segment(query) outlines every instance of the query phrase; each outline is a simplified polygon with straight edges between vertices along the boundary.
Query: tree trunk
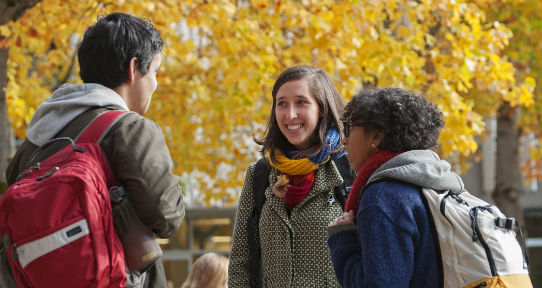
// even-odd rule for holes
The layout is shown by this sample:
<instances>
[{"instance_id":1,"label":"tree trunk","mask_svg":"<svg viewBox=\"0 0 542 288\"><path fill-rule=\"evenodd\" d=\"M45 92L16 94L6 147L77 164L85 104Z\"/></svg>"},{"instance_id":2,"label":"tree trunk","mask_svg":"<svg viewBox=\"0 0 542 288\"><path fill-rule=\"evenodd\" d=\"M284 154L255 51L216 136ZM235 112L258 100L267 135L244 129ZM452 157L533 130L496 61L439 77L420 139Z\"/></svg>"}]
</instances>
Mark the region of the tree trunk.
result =
<instances>
[{"instance_id":1,"label":"tree trunk","mask_svg":"<svg viewBox=\"0 0 542 288\"><path fill-rule=\"evenodd\" d=\"M5 172L7 167L8 162L8 158L10 154L10 134L8 118L7 113L7 108L5 90L4 88L7 86L7 72L8 48L0 48L0 191L3 187L1 182L6 182Z\"/></svg>"},{"instance_id":2,"label":"tree trunk","mask_svg":"<svg viewBox=\"0 0 542 288\"><path fill-rule=\"evenodd\" d=\"M0 25L4 25L11 20L15 21L23 15L26 10L34 6L42 0L0 0Z\"/></svg>"},{"instance_id":3,"label":"tree trunk","mask_svg":"<svg viewBox=\"0 0 542 288\"><path fill-rule=\"evenodd\" d=\"M509 103L504 103L499 109L499 113L497 117L497 133L496 174L495 189L493 194L493 198L501 211L508 217L513 217L521 223L522 230L526 233L523 211L520 201L522 192L519 152L521 131L517 126L517 121L519 109L510 107Z\"/></svg>"},{"instance_id":4,"label":"tree trunk","mask_svg":"<svg viewBox=\"0 0 542 288\"><path fill-rule=\"evenodd\" d=\"M10 132L9 127L5 89L7 86L7 65L9 48L0 46L0 194L4 186L2 184L6 182L5 173L8 162L8 158L10 154ZM4 25L11 20L15 21L24 14L26 10L36 5L41 0L0 0L0 25ZM4 38L0 36L0 41Z\"/></svg>"}]
</instances>

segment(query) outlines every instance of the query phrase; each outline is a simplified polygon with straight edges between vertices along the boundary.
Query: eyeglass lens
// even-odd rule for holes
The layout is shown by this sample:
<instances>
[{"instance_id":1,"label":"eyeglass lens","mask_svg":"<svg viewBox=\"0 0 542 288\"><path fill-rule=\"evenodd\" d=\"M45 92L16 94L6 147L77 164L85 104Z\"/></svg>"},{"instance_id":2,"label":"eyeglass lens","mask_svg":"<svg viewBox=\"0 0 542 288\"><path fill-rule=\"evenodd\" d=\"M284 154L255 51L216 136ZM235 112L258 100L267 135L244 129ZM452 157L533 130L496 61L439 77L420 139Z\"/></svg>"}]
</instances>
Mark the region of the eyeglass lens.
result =
<instances>
[{"instance_id":1,"label":"eyeglass lens","mask_svg":"<svg viewBox=\"0 0 542 288\"><path fill-rule=\"evenodd\" d=\"M349 123L345 122L343 122L343 129L344 135L345 137L349 137L350 131L350 127Z\"/></svg>"}]
</instances>

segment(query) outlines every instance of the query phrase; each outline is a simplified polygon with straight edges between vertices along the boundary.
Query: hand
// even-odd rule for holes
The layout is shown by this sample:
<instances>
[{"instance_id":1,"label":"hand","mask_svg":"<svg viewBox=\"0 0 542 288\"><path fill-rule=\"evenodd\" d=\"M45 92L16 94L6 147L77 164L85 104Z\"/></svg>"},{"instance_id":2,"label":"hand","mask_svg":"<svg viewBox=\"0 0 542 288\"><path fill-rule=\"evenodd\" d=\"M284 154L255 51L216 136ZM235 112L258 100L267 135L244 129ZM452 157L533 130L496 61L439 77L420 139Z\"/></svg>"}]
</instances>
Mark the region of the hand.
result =
<instances>
[{"instance_id":1,"label":"hand","mask_svg":"<svg viewBox=\"0 0 542 288\"><path fill-rule=\"evenodd\" d=\"M288 185L289 181L286 175L281 175L277 176L277 181L274 185L272 190L275 196L279 198L284 198L286 194L287 188L291 185Z\"/></svg>"},{"instance_id":2,"label":"hand","mask_svg":"<svg viewBox=\"0 0 542 288\"><path fill-rule=\"evenodd\" d=\"M329 223L328 227L335 226L335 225L352 224L354 223L354 215L353 210L348 211L350 212L344 212L343 215L340 216L336 218L336 219Z\"/></svg>"}]
</instances>

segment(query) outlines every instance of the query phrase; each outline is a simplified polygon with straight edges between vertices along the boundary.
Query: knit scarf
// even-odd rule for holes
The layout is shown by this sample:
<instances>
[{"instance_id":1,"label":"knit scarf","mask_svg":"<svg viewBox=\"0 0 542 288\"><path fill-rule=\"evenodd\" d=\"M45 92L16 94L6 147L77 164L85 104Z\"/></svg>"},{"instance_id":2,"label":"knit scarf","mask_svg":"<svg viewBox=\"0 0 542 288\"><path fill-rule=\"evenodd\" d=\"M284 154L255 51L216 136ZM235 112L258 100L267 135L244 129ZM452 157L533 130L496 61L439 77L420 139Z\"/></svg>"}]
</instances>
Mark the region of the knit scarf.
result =
<instances>
[{"instance_id":1,"label":"knit scarf","mask_svg":"<svg viewBox=\"0 0 542 288\"><path fill-rule=\"evenodd\" d=\"M287 175L291 186L288 187L284 199L288 211L291 211L296 205L304 200L308 194L314 182L316 169L331 160L342 156L345 152L335 153L331 153L340 143L340 134L336 128L331 128L326 135L324 145L320 152L313 156L296 159L295 155L303 155L305 151L287 151L284 153L278 149L274 150L278 162L269 161L271 165L279 170L283 174ZM312 147L307 150L314 150L315 147ZM267 156L271 159L270 155Z\"/></svg>"},{"instance_id":2,"label":"knit scarf","mask_svg":"<svg viewBox=\"0 0 542 288\"><path fill-rule=\"evenodd\" d=\"M296 205L304 200L308 194L314 182L315 176L315 170L306 175L288 175L289 182L292 185L288 187L284 200L288 211L291 211Z\"/></svg>"},{"instance_id":3,"label":"knit scarf","mask_svg":"<svg viewBox=\"0 0 542 288\"><path fill-rule=\"evenodd\" d=\"M293 153L287 151L284 153L278 149L275 150L275 154L277 162L269 161L271 165L283 173L289 175L305 175L315 170L326 163L331 159L340 158L345 152L335 153L329 153L340 145L340 135L337 129L333 127L328 132L326 136L324 145L321 151L317 154L311 157L296 159L292 159L291 154Z\"/></svg>"},{"instance_id":4,"label":"knit scarf","mask_svg":"<svg viewBox=\"0 0 542 288\"><path fill-rule=\"evenodd\" d=\"M376 170L384 163L398 155L403 152L394 152L387 150L383 150L375 153L370 156L360 169L356 178L353 184L345 206L345 211L353 210L355 216L357 214L362 190L367 182L369 178L373 173Z\"/></svg>"}]
</instances>

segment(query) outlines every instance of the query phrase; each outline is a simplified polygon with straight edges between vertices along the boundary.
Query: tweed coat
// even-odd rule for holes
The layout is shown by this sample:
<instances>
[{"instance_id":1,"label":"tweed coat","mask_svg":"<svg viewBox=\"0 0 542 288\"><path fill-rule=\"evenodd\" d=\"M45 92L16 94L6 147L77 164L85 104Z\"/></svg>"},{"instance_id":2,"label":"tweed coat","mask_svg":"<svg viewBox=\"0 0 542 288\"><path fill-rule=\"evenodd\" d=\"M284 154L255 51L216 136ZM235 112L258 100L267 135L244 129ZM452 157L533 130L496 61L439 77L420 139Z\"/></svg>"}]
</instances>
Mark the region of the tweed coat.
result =
<instances>
[{"instance_id":1,"label":"tweed coat","mask_svg":"<svg viewBox=\"0 0 542 288\"><path fill-rule=\"evenodd\" d=\"M261 246L262 283L264 287L296 288L317 287L340 287L335 277L329 251L326 243L327 237L327 226L334 219L342 214L341 205L334 198L334 187L342 183L342 178L333 161L329 161L317 170L312 188L306 198L288 214L284 200L277 197L273 194L272 189L280 172L272 167L268 186L265 192L266 199L261 212L258 232ZM249 269L248 250L246 226L247 220L253 208L253 187L255 162L248 167L243 188L240 197L236 216L230 257L228 286L233 288L242 287L249 287Z\"/></svg>"}]
</instances>

